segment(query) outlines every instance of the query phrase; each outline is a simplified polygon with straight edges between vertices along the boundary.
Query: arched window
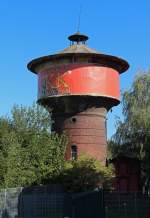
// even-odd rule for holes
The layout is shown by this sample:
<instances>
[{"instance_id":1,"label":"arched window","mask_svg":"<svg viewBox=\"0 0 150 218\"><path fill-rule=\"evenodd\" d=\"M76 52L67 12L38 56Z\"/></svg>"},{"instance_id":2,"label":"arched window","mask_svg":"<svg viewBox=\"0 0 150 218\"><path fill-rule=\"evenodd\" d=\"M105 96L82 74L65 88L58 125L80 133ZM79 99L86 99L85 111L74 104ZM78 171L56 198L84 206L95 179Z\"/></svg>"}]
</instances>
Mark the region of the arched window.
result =
<instances>
[{"instance_id":1,"label":"arched window","mask_svg":"<svg viewBox=\"0 0 150 218\"><path fill-rule=\"evenodd\" d=\"M76 145L72 145L71 148L71 159L73 160L77 160L77 146Z\"/></svg>"}]
</instances>

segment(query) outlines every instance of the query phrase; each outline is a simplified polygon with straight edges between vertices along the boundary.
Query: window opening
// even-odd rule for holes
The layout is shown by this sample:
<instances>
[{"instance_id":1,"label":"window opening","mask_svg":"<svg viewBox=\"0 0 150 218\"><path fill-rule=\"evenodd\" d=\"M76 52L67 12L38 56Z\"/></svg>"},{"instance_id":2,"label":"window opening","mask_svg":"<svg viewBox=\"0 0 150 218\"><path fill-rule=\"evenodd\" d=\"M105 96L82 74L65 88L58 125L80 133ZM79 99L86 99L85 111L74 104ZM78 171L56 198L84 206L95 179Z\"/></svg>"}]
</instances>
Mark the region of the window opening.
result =
<instances>
[{"instance_id":1,"label":"window opening","mask_svg":"<svg viewBox=\"0 0 150 218\"><path fill-rule=\"evenodd\" d=\"M76 145L72 145L71 148L71 159L73 160L77 160L77 146Z\"/></svg>"},{"instance_id":2,"label":"window opening","mask_svg":"<svg viewBox=\"0 0 150 218\"><path fill-rule=\"evenodd\" d=\"M74 116L72 119L73 124L74 123L76 122L76 118Z\"/></svg>"}]
</instances>

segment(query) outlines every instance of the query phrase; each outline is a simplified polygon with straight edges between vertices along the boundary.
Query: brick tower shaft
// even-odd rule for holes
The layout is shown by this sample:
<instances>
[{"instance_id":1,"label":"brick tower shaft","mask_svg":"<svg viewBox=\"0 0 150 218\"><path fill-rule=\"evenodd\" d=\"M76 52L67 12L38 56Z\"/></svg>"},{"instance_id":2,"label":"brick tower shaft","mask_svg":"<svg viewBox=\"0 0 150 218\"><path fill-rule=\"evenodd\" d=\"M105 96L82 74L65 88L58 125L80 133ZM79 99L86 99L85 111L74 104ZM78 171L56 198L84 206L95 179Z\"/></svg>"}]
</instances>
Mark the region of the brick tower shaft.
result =
<instances>
[{"instance_id":1,"label":"brick tower shaft","mask_svg":"<svg viewBox=\"0 0 150 218\"><path fill-rule=\"evenodd\" d=\"M106 109L101 107L99 108L91 107L93 108L89 108L84 111L72 114L66 113L60 114L56 114L53 116L54 122L55 120L54 126L54 130L61 133L64 132L68 136L69 144L68 148L67 146L66 159L75 158L77 157L75 155L79 156L84 155L89 155L103 162L105 162L106 156L106 144L107 146L106 139L106 113L107 113ZM76 145L77 150L77 154L73 154L73 147L74 149Z\"/></svg>"}]
</instances>

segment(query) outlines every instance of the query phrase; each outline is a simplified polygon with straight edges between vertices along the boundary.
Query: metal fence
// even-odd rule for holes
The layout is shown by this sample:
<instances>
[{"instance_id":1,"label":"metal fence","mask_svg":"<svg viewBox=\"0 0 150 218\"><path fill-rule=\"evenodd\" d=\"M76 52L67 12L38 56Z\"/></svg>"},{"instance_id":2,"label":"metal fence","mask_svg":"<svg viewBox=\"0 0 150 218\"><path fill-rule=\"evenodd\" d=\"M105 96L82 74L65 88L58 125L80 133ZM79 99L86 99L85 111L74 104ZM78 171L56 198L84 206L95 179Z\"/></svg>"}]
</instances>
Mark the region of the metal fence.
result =
<instances>
[{"instance_id":1,"label":"metal fence","mask_svg":"<svg viewBox=\"0 0 150 218\"><path fill-rule=\"evenodd\" d=\"M129 193L107 192L98 191L86 193L74 194L73 195L64 193L60 186L54 185L48 186L42 186L27 188L17 188L1 190L0 193L0 218L65 218L63 217L71 218L112 218L150 218L150 197L147 196L140 193Z\"/></svg>"},{"instance_id":2,"label":"metal fence","mask_svg":"<svg viewBox=\"0 0 150 218\"><path fill-rule=\"evenodd\" d=\"M64 204L66 196L66 194L61 190L60 186L55 185L53 186L44 186L25 188L18 188L1 190L0 193L0 218L51 218L49 217L58 218L62 218L63 216Z\"/></svg>"},{"instance_id":3,"label":"metal fence","mask_svg":"<svg viewBox=\"0 0 150 218\"><path fill-rule=\"evenodd\" d=\"M136 192L130 193L109 192L105 192L104 196L105 206L105 210L106 218L146 218L150 218L150 197L141 193L134 193Z\"/></svg>"},{"instance_id":4,"label":"metal fence","mask_svg":"<svg viewBox=\"0 0 150 218\"><path fill-rule=\"evenodd\" d=\"M103 197L103 192L102 190L98 190L100 191L87 192L73 195L72 198L72 218L104 218L105 216L105 211Z\"/></svg>"},{"instance_id":5,"label":"metal fence","mask_svg":"<svg viewBox=\"0 0 150 218\"><path fill-rule=\"evenodd\" d=\"M6 189L0 191L0 218L66 218L93 218L93 212L94 214L94 218L104 218L104 213L103 196L102 191L96 191L84 193L76 194L70 194L63 192L60 185L51 185L49 186L41 186L25 188Z\"/></svg>"}]
</instances>

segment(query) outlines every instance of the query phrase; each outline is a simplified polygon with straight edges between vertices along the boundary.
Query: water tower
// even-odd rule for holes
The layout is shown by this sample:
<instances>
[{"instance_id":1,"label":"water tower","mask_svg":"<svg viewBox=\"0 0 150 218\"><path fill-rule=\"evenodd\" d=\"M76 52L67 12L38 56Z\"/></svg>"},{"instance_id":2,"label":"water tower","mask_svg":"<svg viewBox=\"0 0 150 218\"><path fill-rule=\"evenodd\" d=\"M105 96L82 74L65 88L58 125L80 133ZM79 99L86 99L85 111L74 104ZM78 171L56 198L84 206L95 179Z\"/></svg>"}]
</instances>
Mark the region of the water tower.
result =
<instances>
[{"instance_id":1,"label":"water tower","mask_svg":"<svg viewBox=\"0 0 150 218\"><path fill-rule=\"evenodd\" d=\"M89 37L78 32L68 37L70 41L70 46L58 53L38 58L31 61L28 65L28 69L38 75L38 103L52 111L52 117L54 121L53 130L59 133L64 132L68 135L69 142L66 153L66 159L75 159L82 154L86 154L96 158L102 162L105 162L107 145L106 138L106 114L112 107L119 104L120 90L119 78L121 73L125 72L129 67L128 63L124 60L117 57L100 53L90 48L86 44Z\"/></svg>"}]
</instances>

